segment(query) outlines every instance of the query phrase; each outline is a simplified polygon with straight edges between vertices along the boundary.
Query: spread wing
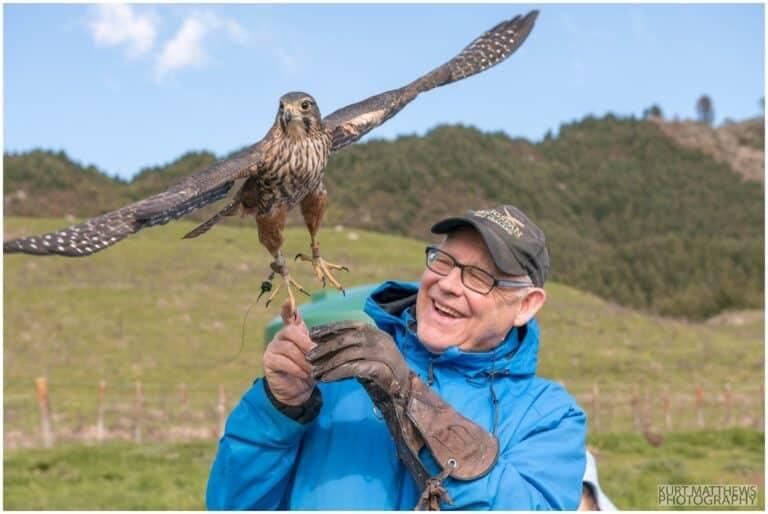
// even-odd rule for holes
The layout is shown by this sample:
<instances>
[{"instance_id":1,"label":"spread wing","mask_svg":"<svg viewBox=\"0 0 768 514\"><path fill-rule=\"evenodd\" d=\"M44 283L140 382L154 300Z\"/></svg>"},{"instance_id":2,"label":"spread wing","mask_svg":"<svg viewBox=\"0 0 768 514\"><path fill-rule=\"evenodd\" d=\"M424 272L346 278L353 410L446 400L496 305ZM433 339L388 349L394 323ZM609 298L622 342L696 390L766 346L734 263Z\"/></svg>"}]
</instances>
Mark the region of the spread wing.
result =
<instances>
[{"instance_id":1,"label":"spread wing","mask_svg":"<svg viewBox=\"0 0 768 514\"><path fill-rule=\"evenodd\" d=\"M388 120L415 98L418 94L465 78L485 70L503 61L519 48L533 28L538 13L535 9L524 16L519 15L510 20L503 21L477 38L452 59L402 88L385 92L339 109L326 117L323 122L332 137L332 151L338 150L358 140L366 133Z\"/></svg>"},{"instance_id":2,"label":"spread wing","mask_svg":"<svg viewBox=\"0 0 768 514\"><path fill-rule=\"evenodd\" d=\"M208 168L189 175L163 192L73 226L45 234L6 241L3 248L4 253L24 253L40 255L57 254L67 256L86 256L104 249L142 229L167 223L226 196L237 179L246 177L261 160L260 142L227 159L214 164Z\"/></svg>"}]
</instances>

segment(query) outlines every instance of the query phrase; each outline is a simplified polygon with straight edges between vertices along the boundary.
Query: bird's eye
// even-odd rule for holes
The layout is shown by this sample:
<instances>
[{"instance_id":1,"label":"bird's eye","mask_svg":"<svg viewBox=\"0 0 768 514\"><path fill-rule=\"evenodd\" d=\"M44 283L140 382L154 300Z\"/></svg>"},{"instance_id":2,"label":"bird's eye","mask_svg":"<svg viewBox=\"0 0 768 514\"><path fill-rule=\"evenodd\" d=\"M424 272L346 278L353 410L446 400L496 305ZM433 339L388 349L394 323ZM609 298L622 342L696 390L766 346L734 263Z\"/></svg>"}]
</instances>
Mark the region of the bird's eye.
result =
<instances>
[{"instance_id":1,"label":"bird's eye","mask_svg":"<svg viewBox=\"0 0 768 514\"><path fill-rule=\"evenodd\" d=\"M306 100L305 100L301 103L301 107L303 110L307 110L308 109L310 105L310 101Z\"/></svg>"},{"instance_id":2,"label":"bird's eye","mask_svg":"<svg viewBox=\"0 0 768 514\"><path fill-rule=\"evenodd\" d=\"M283 102L280 102L279 106L279 110L282 111L284 109L284 105Z\"/></svg>"}]
</instances>

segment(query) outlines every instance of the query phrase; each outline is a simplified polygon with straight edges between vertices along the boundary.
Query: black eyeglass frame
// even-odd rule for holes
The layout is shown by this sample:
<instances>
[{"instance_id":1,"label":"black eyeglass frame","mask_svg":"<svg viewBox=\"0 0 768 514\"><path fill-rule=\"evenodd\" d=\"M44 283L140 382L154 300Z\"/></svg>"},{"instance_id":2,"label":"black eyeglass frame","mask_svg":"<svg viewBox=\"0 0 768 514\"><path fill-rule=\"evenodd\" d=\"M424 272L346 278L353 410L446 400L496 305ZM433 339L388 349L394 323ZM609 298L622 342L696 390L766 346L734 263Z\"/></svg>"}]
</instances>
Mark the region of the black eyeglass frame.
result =
<instances>
[{"instance_id":1,"label":"black eyeglass frame","mask_svg":"<svg viewBox=\"0 0 768 514\"><path fill-rule=\"evenodd\" d=\"M437 271L430 266L430 253L439 253L449 258L452 262L454 267L458 267L461 272L461 283L470 290L480 294L487 295L496 287L512 289L521 289L535 286L530 278L516 280L496 278L488 272L476 266L472 265L461 264L450 254L433 245L428 245L425 250L426 258L426 267L431 271L441 276L447 276L449 273L442 273ZM489 277L493 282L487 291L481 291L468 285L465 280L464 275L466 269L475 270Z\"/></svg>"}]
</instances>

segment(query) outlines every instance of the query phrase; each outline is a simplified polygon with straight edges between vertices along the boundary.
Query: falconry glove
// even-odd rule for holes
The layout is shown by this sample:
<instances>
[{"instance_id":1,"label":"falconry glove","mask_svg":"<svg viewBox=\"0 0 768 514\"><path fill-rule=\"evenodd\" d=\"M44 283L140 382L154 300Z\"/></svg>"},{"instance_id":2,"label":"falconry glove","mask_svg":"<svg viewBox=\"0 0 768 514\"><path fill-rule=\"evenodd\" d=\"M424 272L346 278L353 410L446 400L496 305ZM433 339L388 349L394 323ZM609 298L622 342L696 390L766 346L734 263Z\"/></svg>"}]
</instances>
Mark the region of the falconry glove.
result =
<instances>
[{"instance_id":1,"label":"falconry glove","mask_svg":"<svg viewBox=\"0 0 768 514\"><path fill-rule=\"evenodd\" d=\"M495 464L498 453L498 442L494 436L456 411L410 370L392 338L386 333L366 323L345 321L318 326L310 330L310 337L318 346L307 355L307 360L314 365L314 378L325 383L354 377L361 383L384 418L395 443L399 456L423 492L416 509L439 510L440 501L452 502L441 482L448 477L460 480L471 480L484 476ZM432 478L419 456L420 450L426 446L442 470Z\"/></svg>"}]
</instances>

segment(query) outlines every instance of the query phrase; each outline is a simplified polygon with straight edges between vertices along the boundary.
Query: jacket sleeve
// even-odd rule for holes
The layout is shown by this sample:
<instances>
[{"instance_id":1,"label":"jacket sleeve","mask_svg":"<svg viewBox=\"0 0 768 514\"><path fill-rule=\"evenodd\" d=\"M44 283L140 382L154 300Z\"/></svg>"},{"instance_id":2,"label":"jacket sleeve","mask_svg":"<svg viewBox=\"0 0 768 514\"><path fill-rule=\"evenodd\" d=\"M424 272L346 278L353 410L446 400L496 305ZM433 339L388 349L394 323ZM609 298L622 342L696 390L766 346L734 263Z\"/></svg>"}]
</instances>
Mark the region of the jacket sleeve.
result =
<instances>
[{"instance_id":1,"label":"jacket sleeve","mask_svg":"<svg viewBox=\"0 0 768 514\"><path fill-rule=\"evenodd\" d=\"M309 425L295 421L278 410L266 395L264 379L255 382L229 416L209 477L206 495L207 508L213 510L272 510L284 507L286 492L291 481L295 461L302 438Z\"/></svg>"},{"instance_id":2,"label":"jacket sleeve","mask_svg":"<svg viewBox=\"0 0 768 514\"><path fill-rule=\"evenodd\" d=\"M541 418L535 429L505 451L500 460L500 476L493 508L503 510L576 510L579 504L582 490L582 481L586 464L586 415L576 406Z\"/></svg>"},{"instance_id":3,"label":"jacket sleeve","mask_svg":"<svg viewBox=\"0 0 768 514\"><path fill-rule=\"evenodd\" d=\"M489 474L480 479L466 482L449 479L446 484L449 493L453 500L453 504L443 504L444 509L458 509L465 510L486 509L515 511L552 510L575 510L579 504L582 487L582 480L586 463L585 457L586 415L575 404L571 407L559 408L552 412L532 415L537 420L522 431L524 435L506 443L500 441L502 448L497 462Z\"/></svg>"}]
</instances>

